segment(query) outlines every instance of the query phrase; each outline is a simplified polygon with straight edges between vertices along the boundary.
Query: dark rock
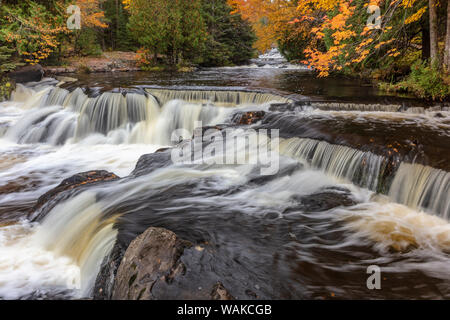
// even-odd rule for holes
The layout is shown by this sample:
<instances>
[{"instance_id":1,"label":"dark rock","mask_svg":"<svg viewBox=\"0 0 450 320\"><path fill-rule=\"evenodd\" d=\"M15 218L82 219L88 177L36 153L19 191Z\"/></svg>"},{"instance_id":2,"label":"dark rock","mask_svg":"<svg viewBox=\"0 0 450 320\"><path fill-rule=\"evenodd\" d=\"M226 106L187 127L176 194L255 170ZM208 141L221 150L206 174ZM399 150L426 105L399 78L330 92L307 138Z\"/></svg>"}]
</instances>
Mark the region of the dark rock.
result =
<instances>
[{"instance_id":1,"label":"dark rock","mask_svg":"<svg viewBox=\"0 0 450 320\"><path fill-rule=\"evenodd\" d=\"M18 83L37 82L42 80L44 73L44 71L41 65L37 64L35 65L31 65L19 68L16 70L8 74L8 77Z\"/></svg>"},{"instance_id":2,"label":"dark rock","mask_svg":"<svg viewBox=\"0 0 450 320\"><path fill-rule=\"evenodd\" d=\"M164 150L160 149L156 153L148 154L141 156L138 161L135 168L131 174L131 175L136 177L148 174L152 172L157 169L163 168L168 166L172 163L171 158L171 153L169 148Z\"/></svg>"},{"instance_id":3,"label":"dark rock","mask_svg":"<svg viewBox=\"0 0 450 320\"><path fill-rule=\"evenodd\" d=\"M111 300L114 287L114 282L117 272L126 250L117 242L109 255L105 257L102 263L99 274L97 276L94 288L93 295L94 300Z\"/></svg>"},{"instance_id":4,"label":"dark rock","mask_svg":"<svg viewBox=\"0 0 450 320\"><path fill-rule=\"evenodd\" d=\"M249 125L257 123L257 122L262 120L266 114L264 111L249 111L251 112L247 112L235 115L233 122L240 125Z\"/></svg>"},{"instance_id":5,"label":"dark rock","mask_svg":"<svg viewBox=\"0 0 450 320\"><path fill-rule=\"evenodd\" d=\"M116 180L120 178L113 173L103 170L98 171L91 171L87 172L79 173L69 178L64 180L61 184L46 193L39 198L36 204L31 211L36 212L45 206L45 210L43 210L37 215L33 219L34 221L42 219L56 204L50 201L56 198L61 194L67 191L72 190L80 186L96 184L96 183Z\"/></svg>"},{"instance_id":6,"label":"dark rock","mask_svg":"<svg viewBox=\"0 0 450 320\"><path fill-rule=\"evenodd\" d=\"M330 210L337 207L342 206L346 207L356 205L356 202L351 198L351 194L348 190L332 189L326 189L321 192L306 196L295 197L297 201L299 201L302 211L313 212L320 212Z\"/></svg>"},{"instance_id":7,"label":"dark rock","mask_svg":"<svg viewBox=\"0 0 450 320\"><path fill-rule=\"evenodd\" d=\"M234 300L234 297L229 294L229 293L223 285L222 283L218 282L213 288L213 289L211 293L211 298L214 300Z\"/></svg>"},{"instance_id":8,"label":"dark rock","mask_svg":"<svg viewBox=\"0 0 450 320\"><path fill-rule=\"evenodd\" d=\"M164 229L156 228L149 228L132 242L126 251L119 268L117 274L113 292L112 299L117 300L148 300L159 299L152 291L153 287L159 282L163 281L169 283L175 278L183 275L184 271L184 266L179 260L185 248L192 245L188 242L178 239L174 233Z\"/></svg>"},{"instance_id":9,"label":"dark rock","mask_svg":"<svg viewBox=\"0 0 450 320\"><path fill-rule=\"evenodd\" d=\"M165 152L171 149L172 148L161 148L157 150L156 149L155 153Z\"/></svg>"},{"instance_id":10,"label":"dark rock","mask_svg":"<svg viewBox=\"0 0 450 320\"><path fill-rule=\"evenodd\" d=\"M172 232L166 229L152 227L132 241L125 253L115 276L114 288L111 296L112 300L161 300L170 299L233 300L234 298L228 291L221 282L204 281L205 277L204 273L193 272L192 267L201 263L203 255L205 249L198 246L194 247L192 243L179 238ZM106 288L97 278L96 292L107 292L102 296L96 294L96 298L108 299L108 282ZM103 284L109 281L109 275L103 273L106 277Z\"/></svg>"}]
</instances>

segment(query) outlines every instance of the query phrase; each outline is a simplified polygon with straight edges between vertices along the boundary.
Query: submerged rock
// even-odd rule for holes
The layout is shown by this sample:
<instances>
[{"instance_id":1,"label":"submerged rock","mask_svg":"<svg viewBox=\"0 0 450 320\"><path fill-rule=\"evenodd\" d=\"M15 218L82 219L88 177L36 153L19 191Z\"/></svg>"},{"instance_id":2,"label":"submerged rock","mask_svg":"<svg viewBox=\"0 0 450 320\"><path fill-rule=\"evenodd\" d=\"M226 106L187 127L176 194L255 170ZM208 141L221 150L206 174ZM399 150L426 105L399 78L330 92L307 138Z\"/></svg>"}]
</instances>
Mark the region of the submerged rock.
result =
<instances>
[{"instance_id":1,"label":"submerged rock","mask_svg":"<svg viewBox=\"0 0 450 320\"><path fill-rule=\"evenodd\" d=\"M197 247L193 248L193 244L178 238L174 233L165 229L151 227L133 241L131 243L126 251L118 269L115 279L114 287L111 298L115 300L142 300L175 299L182 297L185 299L206 299L229 300L233 298L219 281L213 285L210 290L204 290L200 287L196 291L189 286L188 288L181 286L182 279L189 270L182 258L187 249L202 251ZM101 292L105 289L96 287L95 292Z\"/></svg>"}]
</instances>

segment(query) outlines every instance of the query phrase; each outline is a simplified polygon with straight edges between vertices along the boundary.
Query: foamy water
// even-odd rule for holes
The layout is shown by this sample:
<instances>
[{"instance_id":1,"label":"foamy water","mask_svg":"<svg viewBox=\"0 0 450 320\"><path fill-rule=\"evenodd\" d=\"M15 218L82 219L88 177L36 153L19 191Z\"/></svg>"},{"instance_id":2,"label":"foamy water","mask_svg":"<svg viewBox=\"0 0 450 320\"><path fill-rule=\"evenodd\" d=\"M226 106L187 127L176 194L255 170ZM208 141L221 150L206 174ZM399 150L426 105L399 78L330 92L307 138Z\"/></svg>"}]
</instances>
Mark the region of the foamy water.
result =
<instances>
[{"instance_id":1,"label":"foamy water","mask_svg":"<svg viewBox=\"0 0 450 320\"><path fill-rule=\"evenodd\" d=\"M339 244L307 243L304 247L339 251L362 243L373 249L380 257L360 263L385 264L385 270L399 273L417 270L432 277L446 281L450 280L450 224L448 220L448 173L406 164L401 167L389 195L381 196L374 193L383 163L381 157L349 148L308 139L281 140L281 170L300 164L304 165L260 184L251 183L260 170L258 165L207 165L200 163L190 166L175 164L135 179L97 186L55 206L42 222L33 224L23 218L0 228L0 298L15 299L33 295L69 291L64 294L76 298L89 296L102 260L111 250L117 235L113 225L124 212L114 210L129 200L144 206L143 199L163 194L172 188L194 183L195 189L176 199L169 199L174 209L178 205L184 208L225 208L223 215L233 211L260 222L267 214L275 214L278 220L293 219L296 215L319 221L324 232L339 225L345 233ZM211 125L227 121L233 112L232 108L172 99L162 106L155 105L153 100L135 96L129 99L109 95L89 102L78 93L56 92L50 97L61 105L44 105L50 90L44 86L33 90L20 86L13 101L0 104L0 155L0 186L19 184L20 188L0 194L0 207L33 201L66 178L80 172L92 170L107 170L121 177L129 176L141 155L152 153L161 147L171 145L170 134L174 129L183 128L188 133L182 138L190 138L196 121L201 120ZM304 122L311 115L363 121L370 117L384 121L415 122L445 131L446 119L434 120L434 116L426 114L416 118L412 115L378 112L369 113L304 110ZM312 213L289 209L298 205L297 197L305 197L331 189L336 193L346 192L356 205ZM110 110L105 125L102 110L110 105L117 106L117 115ZM307 258L331 270L337 269L335 265L320 262L318 257L311 257ZM160 210L159 214L171 214L171 206ZM340 269L351 271L356 267L349 265ZM439 205L428 206L430 199ZM75 104L81 98L82 106ZM245 97L234 95L233 99Z\"/></svg>"}]
</instances>

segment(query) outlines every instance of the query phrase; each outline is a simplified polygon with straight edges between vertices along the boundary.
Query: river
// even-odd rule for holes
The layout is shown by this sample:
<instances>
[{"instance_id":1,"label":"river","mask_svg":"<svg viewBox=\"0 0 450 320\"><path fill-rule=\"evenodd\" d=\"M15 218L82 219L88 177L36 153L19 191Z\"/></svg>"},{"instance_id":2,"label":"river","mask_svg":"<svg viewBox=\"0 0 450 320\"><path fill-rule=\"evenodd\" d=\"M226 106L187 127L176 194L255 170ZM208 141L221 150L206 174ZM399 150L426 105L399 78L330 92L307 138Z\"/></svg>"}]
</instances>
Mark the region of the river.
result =
<instances>
[{"instance_id":1,"label":"river","mask_svg":"<svg viewBox=\"0 0 450 320\"><path fill-rule=\"evenodd\" d=\"M102 262L117 241L126 245L150 226L165 227L182 238L209 247L197 271L204 273L204 280L218 276L236 298L297 299L343 298L348 299L450 299L450 113L448 108L405 97L384 95L373 87L352 79L317 79L307 68L290 65L271 56L263 57L246 67L205 69L186 73L148 72L76 75L77 82L61 83L50 78L34 84L19 85L10 101L0 103L0 299L90 298ZM131 175L139 158L163 147L182 147L173 138L173 131L183 129L180 140L191 138L199 120L204 126L226 125L232 139L247 139L246 129L257 135L258 146L269 145L269 156L277 160L278 171L268 175L262 174L264 167L258 160L226 165L217 160L230 150L217 146L214 154L202 154L202 161L175 163L169 160L140 175ZM42 219L37 219L33 207L39 197L73 174L90 170L106 170L124 178L107 184L100 184L79 192L60 202ZM248 111L265 111L263 120L243 128L233 122L235 116ZM367 288L367 268L374 265L381 269L382 287L379 291ZM256 156L254 150L239 147L232 151L249 160ZM279 139L266 133L278 129ZM219 141L209 140L209 147Z\"/></svg>"}]
</instances>

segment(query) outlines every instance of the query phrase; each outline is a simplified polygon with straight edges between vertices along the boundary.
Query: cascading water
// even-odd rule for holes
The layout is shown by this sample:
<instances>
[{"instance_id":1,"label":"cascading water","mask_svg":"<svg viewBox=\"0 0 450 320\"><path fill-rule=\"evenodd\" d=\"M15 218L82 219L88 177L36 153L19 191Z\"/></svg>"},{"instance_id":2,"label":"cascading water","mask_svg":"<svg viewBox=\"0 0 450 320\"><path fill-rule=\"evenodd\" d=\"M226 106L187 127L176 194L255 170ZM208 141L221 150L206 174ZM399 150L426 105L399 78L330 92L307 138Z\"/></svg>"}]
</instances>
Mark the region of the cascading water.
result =
<instances>
[{"instance_id":1,"label":"cascading water","mask_svg":"<svg viewBox=\"0 0 450 320\"><path fill-rule=\"evenodd\" d=\"M235 112L262 110L269 112L271 103L291 103L290 99L272 94L238 91L141 89L124 93L107 91L91 98L80 88L71 91L44 84L31 88L19 85L11 101L0 104L1 133L0 154L0 223L0 298L91 297L93 286L102 262L118 240L124 246L150 226L166 227L188 241L212 244L216 255L203 270L215 270L245 298L245 283L258 283L258 295L263 298L319 298L327 291L359 298L368 296L364 280L360 286L355 275L365 275L366 265L379 264L392 279L397 275L409 277L419 293L404 284L384 283L390 290L381 292L375 297L450 297L450 278L444 268L450 263L449 173L429 166L392 160L376 153L309 138L293 137L280 139L278 151L276 138L259 140L258 147L272 145L271 156L279 156L279 170L275 175L263 176L259 161L235 164L223 164L224 155L233 152L243 159L257 159L257 148L246 148L248 143L243 130L230 122ZM232 129L228 139L237 139L236 145L207 137L203 143L203 154L192 163L173 163L168 159L162 167L157 160L151 161L142 175L130 175L140 155L151 154L161 147L174 145L172 134L176 129L185 129L179 140L191 138L198 120L206 127L225 123ZM38 222L30 222L24 215L38 197L75 173L95 169L112 171L124 179L72 191L64 201L60 201ZM390 105L383 108L368 107L366 111L401 112ZM327 116L333 112L320 111L317 116ZM344 111L358 114L354 107ZM439 290L433 285L440 282ZM364 117L377 117L368 113Z\"/></svg>"}]
</instances>

